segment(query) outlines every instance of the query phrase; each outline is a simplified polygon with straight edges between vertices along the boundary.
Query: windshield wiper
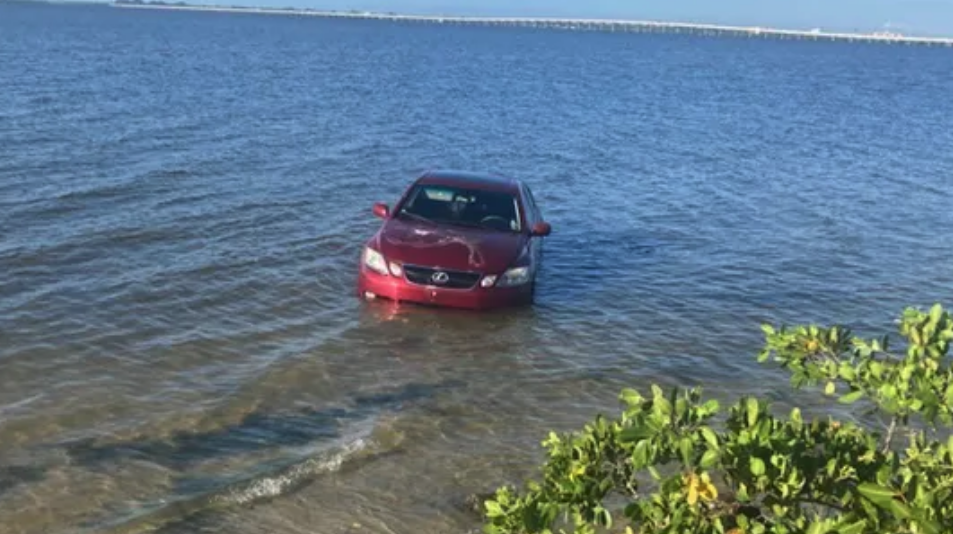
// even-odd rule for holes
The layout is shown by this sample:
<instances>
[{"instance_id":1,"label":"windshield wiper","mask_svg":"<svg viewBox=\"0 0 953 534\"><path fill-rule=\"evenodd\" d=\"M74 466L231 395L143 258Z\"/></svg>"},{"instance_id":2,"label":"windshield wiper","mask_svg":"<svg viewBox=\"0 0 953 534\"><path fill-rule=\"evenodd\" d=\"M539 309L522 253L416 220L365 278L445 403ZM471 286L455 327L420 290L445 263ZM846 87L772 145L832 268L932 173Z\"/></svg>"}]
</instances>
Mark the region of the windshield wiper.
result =
<instances>
[{"instance_id":1,"label":"windshield wiper","mask_svg":"<svg viewBox=\"0 0 953 534\"><path fill-rule=\"evenodd\" d=\"M434 225L438 223L430 219L420 215L402 210L400 213L400 215L409 217L415 220L428 223Z\"/></svg>"}]
</instances>

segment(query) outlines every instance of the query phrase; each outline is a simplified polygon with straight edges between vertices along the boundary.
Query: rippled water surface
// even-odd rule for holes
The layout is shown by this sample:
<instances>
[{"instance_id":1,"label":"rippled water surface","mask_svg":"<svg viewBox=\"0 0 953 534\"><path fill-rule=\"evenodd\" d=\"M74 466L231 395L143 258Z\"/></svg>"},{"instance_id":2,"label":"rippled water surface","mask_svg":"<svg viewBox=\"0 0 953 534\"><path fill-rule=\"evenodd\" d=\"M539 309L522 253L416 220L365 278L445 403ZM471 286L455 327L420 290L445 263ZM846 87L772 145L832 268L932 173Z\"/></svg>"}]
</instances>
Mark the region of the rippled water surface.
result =
<instances>
[{"instance_id":1,"label":"rippled water surface","mask_svg":"<svg viewBox=\"0 0 953 534\"><path fill-rule=\"evenodd\" d=\"M614 407L620 387L705 383L713 396L758 392L787 403L787 376L754 364L762 321L847 322L868 334L887 330L904 305L953 304L953 211L949 203L953 169L953 52L911 47L408 25L380 22L2 3L0 15L0 533L141 532L463 533L479 526L461 503L468 495L523 476L540 460L539 442L550 428L567 429ZM393 202L410 179L429 167L496 170L528 181L555 231L548 241L537 306L488 315L362 304L352 295L359 245L380 224L369 211L374 200Z\"/></svg>"}]
</instances>

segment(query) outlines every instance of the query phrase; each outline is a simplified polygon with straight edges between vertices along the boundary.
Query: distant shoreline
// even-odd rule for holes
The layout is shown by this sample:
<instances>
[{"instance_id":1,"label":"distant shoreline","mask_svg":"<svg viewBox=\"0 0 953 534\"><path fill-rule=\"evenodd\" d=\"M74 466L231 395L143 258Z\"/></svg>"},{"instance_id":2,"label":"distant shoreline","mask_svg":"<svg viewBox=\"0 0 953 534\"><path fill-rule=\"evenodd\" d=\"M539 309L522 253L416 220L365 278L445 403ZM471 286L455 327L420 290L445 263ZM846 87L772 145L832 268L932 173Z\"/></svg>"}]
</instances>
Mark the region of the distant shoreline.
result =
<instances>
[{"instance_id":1,"label":"distant shoreline","mask_svg":"<svg viewBox=\"0 0 953 534\"><path fill-rule=\"evenodd\" d=\"M643 33L649 32L690 34L755 38L770 38L794 40L859 42L953 47L953 37L919 37L887 32L859 33L839 32L824 32L819 29L803 30L660 21L526 17L484 17L399 14L394 12L348 11L334 11L303 8L276 8L191 4L183 2L147 2L136 0L119 0L108 5L120 8L174 10L301 16L310 16L324 18L343 18L441 24L526 27L571 30Z\"/></svg>"}]
</instances>

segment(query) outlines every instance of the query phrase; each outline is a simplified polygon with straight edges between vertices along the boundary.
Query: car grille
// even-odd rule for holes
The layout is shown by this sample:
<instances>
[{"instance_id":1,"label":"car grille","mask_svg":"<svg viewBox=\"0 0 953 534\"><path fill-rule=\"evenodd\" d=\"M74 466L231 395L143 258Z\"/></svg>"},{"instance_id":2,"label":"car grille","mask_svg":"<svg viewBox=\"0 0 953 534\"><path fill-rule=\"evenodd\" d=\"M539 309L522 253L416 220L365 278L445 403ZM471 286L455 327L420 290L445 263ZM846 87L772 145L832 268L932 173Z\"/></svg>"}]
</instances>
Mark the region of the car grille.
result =
<instances>
[{"instance_id":1,"label":"car grille","mask_svg":"<svg viewBox=\"0 0 953 534\"><path fill-rule=\"evenodd\" d=\"M440 287L454 289L468 289L474 287L480 279L480 274L468 272L448 270L443 270L431 268L405 265L403 268L405 275L408 281L415 284ZM433 281L433 275L439 272L447 273L447 281L442 284Z\"/></svg>"}]
</instances>

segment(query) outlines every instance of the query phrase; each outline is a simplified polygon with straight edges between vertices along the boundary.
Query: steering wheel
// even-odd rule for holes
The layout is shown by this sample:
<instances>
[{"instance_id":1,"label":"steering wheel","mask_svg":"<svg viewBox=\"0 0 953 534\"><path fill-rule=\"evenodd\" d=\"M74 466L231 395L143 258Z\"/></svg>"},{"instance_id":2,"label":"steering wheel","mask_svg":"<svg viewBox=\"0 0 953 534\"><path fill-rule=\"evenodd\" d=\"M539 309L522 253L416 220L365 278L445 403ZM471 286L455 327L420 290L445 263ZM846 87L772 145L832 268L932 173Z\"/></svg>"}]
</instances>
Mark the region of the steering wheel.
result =
<instances>
[{"instance_id":1,"label":"steering wheel","mask_svg":"<svg viewBox=\"0 0 953 534\"><path fill-rule=\"evenodd\" d=\"M502 216L494 215L490 215L485 217L480 220L480 224L483 226L487 226L489 222L499 222L499 226L505 229L509 229L510 224L508 220ZM495 226L494 224L489 226Z\"/></svg>"}]
</instances>

